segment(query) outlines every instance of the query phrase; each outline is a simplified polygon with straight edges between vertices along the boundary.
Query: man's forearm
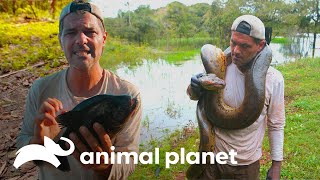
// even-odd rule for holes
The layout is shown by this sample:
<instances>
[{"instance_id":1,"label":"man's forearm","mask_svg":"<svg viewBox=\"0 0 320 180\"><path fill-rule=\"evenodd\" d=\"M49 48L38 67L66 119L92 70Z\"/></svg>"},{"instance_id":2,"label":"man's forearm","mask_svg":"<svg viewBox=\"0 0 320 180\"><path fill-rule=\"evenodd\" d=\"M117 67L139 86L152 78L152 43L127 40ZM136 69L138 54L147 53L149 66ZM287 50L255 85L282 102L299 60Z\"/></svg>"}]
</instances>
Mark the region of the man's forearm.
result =
<instances>
[{"instance_id":1,"label":"man's forearm","mask_svg":"<svg viewBox=\"0 0 320 180\"><path fill-rule=\"evenodd\" d=\"M272 166L281 168L281 162L283 161L278 161L272 160Z\"/></svg>"},{"instance_id":2,"label":"man's forearm","mask_svg":"<svg viewBox=\"0 0 320 180\"><path fill-rule=\"evenodd\" d=\"M281 130L269 130L269 141L271 152L271 159L275 161L282 161L283 159L283 149L284 137L284 133L283 129Z\"/></svg>"},{"instance_id":3,"label":"man's forearm","mask_svg":"<svg viewBox=\"0 0 320 180\"><path fill-rule=\"evenodd\" d=\"M271 180L269 179L273 180L277 180L280 179L281 171L281 161L278 161L272 160L272 164L269 170L268 169L267 178L265 179Z\"/></svg>"},{"instance_id":4,"label":"man's forearm","mask_svg":"<svg viewBox=\"0 0 320 180\"><path fill-rule=\"evenodd\" d=\"M107 167L108 168L102 171L95 171L94 178L96 180L104 180L108 179L108 178L110 175L112 167L112 164L111 164Z\"/></svg>"}]
</instances>

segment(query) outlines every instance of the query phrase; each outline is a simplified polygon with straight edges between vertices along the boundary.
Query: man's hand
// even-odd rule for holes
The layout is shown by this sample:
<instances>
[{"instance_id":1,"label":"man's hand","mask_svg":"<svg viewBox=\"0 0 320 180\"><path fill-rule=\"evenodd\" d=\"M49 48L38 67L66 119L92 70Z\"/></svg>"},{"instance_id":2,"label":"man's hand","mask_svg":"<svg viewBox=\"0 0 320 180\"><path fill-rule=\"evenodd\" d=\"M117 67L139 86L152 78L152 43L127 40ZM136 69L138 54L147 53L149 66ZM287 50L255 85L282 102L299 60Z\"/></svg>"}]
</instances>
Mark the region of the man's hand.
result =
<instances>
[{"instance_id":1,"label":"man's hand","mask_svg":"<svg viewBox=\"0 0 320 180\"><path fill-rule=\"evenodd\" d=\"M202 94L205 90L214 91L216 91L224 88L226 84L225 85L225 81L221 79L214 74L211 73L207 74L203 73L199 73L199 74L192 76L190 85L189 86L187 90L187 92L192 100L198 100Z\"/></svg>"},{"instance_id":2,"label":"man's hand","mask_svg":"<svg viewBox=\"0 0 320 180\"><path fill-rule=\"evenodd\" d=\"M77 151L74 151L73 155L76 159L80 161L80 155L84 152L107 152L110 158L111 148L112 144L109 136L105 131L102 125L98 123L96 123L92 126L99 137L101 144L99 142L90 132L85 126L81 126L79 130L81 134L86 141L89 145L91 149L88 149L86 145L79 139L75 133L70 133L69 138L73 141L76 146ZM82 165L87 169L91 169L95 171L97 176L101 178L107 179L105 178L109 176L111 170L112 164L110 164L110 160L109 158L109 162L105 163L104 156L100 156L100 164L94 164Z\"/></svg>"},{"instance_id":3,"label":"man's hand","mask_svg":"<svg viewBox=\"0 0 320 180\"><path fill-rule=\"evenodd\" d=\"M198 80L201 86L205 89L211 91L216 91L224 88L225 86L226 85L224 80L220 79L216 74L210 73L208 74L204 74L202 77L198 78Z\"/></svg>"},{"instance_id":4,"label":"man's hand","mask_svg":"<svg viewBox=\"0 0 320 180\"><path fill-rule=\"evenodd\" d=\"M270 180L278 180L280 179L281 167L281 161L272 161L272 166L270 168L267 173L267 178L265 179Z\"/></svg>"},{"instance_id":5,"label":"man's hand","mask_svg":"<svg viewBox=\"0 0 320 180\"><path fill-rule=\"evenodd\" d=\"M204 73L200 73L191 77L191 81L187 91L188 91L189 94L191 99L195 100L199 99L199 98L201 95L204 89L203 88L200 83L199 79L198 78L202 77Z\"/></svg>"},{"instance_id":6,"label":"man's hand","mask_svg":"<svg viewBox=\"0 0 320 180\"><path fill-rule=\"evenodd\" d=\"M44 136L46 136L52 139L60 132L60 129L57 122L55 118L57 112L62 110L63 106L61 102L57 99L53 98L49 98L45 101L44 101L39 110L38 113L35 118L34 130L34 134L30 142L30 144L43 144L44 142Z\"/></svg>"}]
</instances>

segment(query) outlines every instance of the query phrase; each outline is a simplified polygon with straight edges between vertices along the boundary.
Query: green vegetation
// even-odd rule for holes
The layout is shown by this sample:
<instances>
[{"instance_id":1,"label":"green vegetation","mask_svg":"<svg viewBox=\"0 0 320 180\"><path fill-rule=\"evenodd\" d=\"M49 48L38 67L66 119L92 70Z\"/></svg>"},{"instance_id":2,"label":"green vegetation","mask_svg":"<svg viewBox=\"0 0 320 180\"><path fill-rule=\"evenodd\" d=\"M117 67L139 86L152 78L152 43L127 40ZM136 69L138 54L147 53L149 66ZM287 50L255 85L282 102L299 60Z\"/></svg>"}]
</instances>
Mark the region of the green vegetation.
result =
<instances>
[{"instance_id":1,"label":"green vegetation","mask_svg":"<svg viewBox=\"0 0 320 180\"><path fill-rule=\"evenodd\" d=\"M121 65L135 65L145 58L150 59L164 58L173 63L188 59L199 53L199 48L206 43L217 44L222 48L228 45L230 34L230 26L235 18L242 14L253 14L261 18L267 26L273 26L273 35L288 37L288 38L273 38L272 43L288 43L290 36L294 36L298 32L319 33L319 9L316 1L303 0L293 3L282 1L273 2L263 1L227 0L229 1L214 1L212 5L204 4L199 4L187 6L177 2L171 3L166 7L152 10L147 6L142 6L133 12L119 12L118 18L106 18L106 29L110 33L101 62L103 67L113 69ZM300 60L277 68L283 73L286 84L285 96L286 100L286 116L285 139L285 159L283 163L282 174L282 179L320 179L319 151L320 137L319 123L320 93L318 85L320 68L320 58ZM42 61L46 63L46 68L54 68L66 62L58 41L58 29L57 16L62 6L66 4L69 0L36 1L32 0L25 1L18 0L14 1L0 1L0 74L28 67ZM160 147L160 165L139 165L131 179L155 179L157 175L159 179L174 179L181 172L185 172L189 165L183 164L172 165L170 169L165 169L164 158L165 152L177 152L183 147L189 152L195 152L199 143L198 131L182 138L183 132L177 131L162 140L152 140L148 149L143 145L141 151L151 151L156 147ZM263 146L264 153L261 169L261 179L265 178L266 171L270 166L270 159L268 143L266 136ZM149 119L144 119L143 126L149 126Z\"/></svg>"},{"instance_id":2,"label":"green vegetation","mask_svg":"<svg viewBox=\"0 0 320 180\"><path fill-rule=\"evenodd\" d=\"M320 137L319 121L320 115L320 93L318 83L320 76L320 58L314 59L307 59L295 62L285 66L280 66L279 69L283 73L286 83L286 100L287 104L286 109L286 117L287 121L285 129L285 161L283 171L283 177L287 177L289 179L319 179L320 163L319 165L320 157L319 151Z\"/></svg>"},{"instance_id":3,"label":"green vegetation","mask_svg":"<svg viewBox=\"0 0 320 180\"><path fill-rule=\"evenodd\" d=\"M58 21L38 21L26 23L27 22L22 23L17 21L11 22L0 20L0 71L4 73L29 67L40 62L46 62L46 69L50 68L54 68L66 63L64 55L59 44L58 35ZM145 59L154 60L159 58L166 59L170 62L180 61L190 59L200 51L198 50L194 50L195 45L190 45L194 42L198 42L202 40L190 38L184 41L179 41L180 45L176 44L170 44L170 47L174 45L178 47L168 50L164 49L162 50L156 50L149 46L143 44L139 45L136 43L110 37L108 37L104 53L100 62L103 67L110 69L114 69L122 65L130 66L135 65ZM170 41L173 43L178 43L175 41ZM180 49L178 52L175 50Z\"/></svg>"},{"instance_id":4,"label":"green vegetation","mask_svg":"<svg viewBox=\"0 0 320 180\"><path fill-rule=\"evenodd\" d=\"M133 175L128 178L131 179L147 179L145 180L154 179L175 179L175 176L181 172L185 172L189 165L185 164L178 163L175 165L171 165L169 169L165 167L165 158L166 152L176 152L180 155L180 149L185 147L185 153L192 152L197 152L199 143L198 134L200 133L197 131L187 135L182 131L176 130L175 132L169 135L162 140L158 140L154 139L150 141L147 149L143 148L139 151L153 152L153 156L155 148L159 148L159 164L154 163L149 165L138 165Z\"/></svg>"},{"instance_id":5,"label":"green vegetation","mask_svg":"<svg viewBox=\"0 0 320 180\"><path fill-rule=\"evenodd\" d=\"M286 44L290 43L289 39L284 37L276 37L272 39L271 42L274 43L282 44Z\"/></svg>"},{"instance_id":6,"label":"green vegetation","mask_svg":"<svg viewBox=\"0 0 320 180\"><path fill-rule=\"evenodd\" d=\"M108 32L114 39L124 39L131 43L134 42L141 46L148 44L157 49L161 49L170 50L178 48L184 51L198 48L205 43L210 43L218 45L223 49L229 45L230 27L234 19L240 15L247 14L252 14L257 16L264 22L266 27L272 27L273 32L273 36L282 36L289 37L294 36L298 33L319 33L320 16L319 1L315 0L303 0L295 2L287 1L262 1L229 0L225 1L217 0L210 5L205 3L200 3L189 6L187 6L179 2L173 2L164 7L155 10L150 8L150 6L142 5L133 11L119 11L117 18L105 18L105 24ZM45 1L29 0L27 2L20 0L12 1L0 1L0 20L7 23L19 24L27 22L50 21L55 22L62 7L67 4L70 0L55 0ZM14 61L10 64L12 58L19 58L19 53L14 57L8 59L6 55L1 54L1 59L6 59L0 70L5 72L9 69L18 69L31 63L38 59L40 60L50 58L55 59L50 65L54 67L60 64L60 60L54 58L62 54L57 52L57 43L54 39L50 42L43 43L45 47L52 48L52 53L45 52L46 50L18 63ZM6 42L0 42L0 48L3 48L4 54L10 54L11 50L21 48L15 44L6 44ZM2 32L16 28L14 26L1 29L0 35L5 36L11 35L11 33ZM30 44L33 48L38 48L39 43L34 41L31 42L23 40L26 44ZM283 43L287 41L275 38L273 42L279 42ZM47 47L50 43L54 47ZM28 53L33 50L24 50ZM54 31L55 27L49 30ZM312 47L315 49L315 42ZM23 50L27 47L21 47ZM34 30L33 33L38 34Z\"/></svg>"},{"instance_id":7,"label":"green vegetation","mask_svg":"<svg viewBox=\"0 0 320 180\"><path fill-rule=\"evenodd\" d=\"M318 83L320 76L320 58L315 59L309 59L299 60L289 64L278 66L277 69L281 71L285 79L286 88L285 90L286 112L285 143L284 141L284 160L282 164L282 168L281 179L319 179L320 163L319 165L320 157L319 151L320 137L319 121L320 115L320 93ZM185 148L186 152L196 152L199 144L199 132L194 132L188 138L180 139L182 132L178 131L161 140L154 140L150 141L151 149L145 149L142 147L140 151L152 152L156 146L160 148L160 165L138 165L131 179L156 179L157 169L160 168L160 173L158 179L174 179L181 172L185 172L189 166L188 164L176 164L167 169L165 167L165 152L176 152L180 154L180 148ZM260 178L265 179L266 174L271 164L267 133L266 134L263 145L263 155L261 165Z\"/></svg>"},{"instance_id":8,"label":"green vegetation","mask_svg":"<svg viewBox=\"0 0 320 180\"><path fill-rule=\"evenodd\" d=\"M50 18L54 19L59 16L59 14L61 10L66 4L70 2L70 0L58 0L60 1L54 0L47 1L39 0L28 0L27 2L23 0L6 0L4 1L0 1L0 13L3 13L4 16L11 17L9 18L5 18L4 20L10 21L12 17L16 20L22 21L25 20L31 21L36 20L46 19Z\"/></svg>"},{"instance_id":9,"label":"green vegetation","mask_svg":"<svg viewBox=\"0 0 320 180\"><path fill-rule=\"evenodd\" d=\"M158 58L158 54L153 50L151 48L144 45L139 46L135 43L129 43L128 41L111 38L109 38L105 47L105 51L100 61L101 66L108 69L114 69L121 65L132 66L132 65L136 65L144 59L148 59L151 60L156 59Z\"/></svg>"},{"instance_id":10,"label":"green vegetation","mask_svg":"<svg viewBox=\"0 0 320 180\"><path fill-rule=\"evenodd\" d=\"M61 50L58 39L58 26L57 22L42 22L20 23L7 23L0 20L0 50L1 48L0 57L0 69L5 72L11 70L15 70L23 68L41 61L47 62L52 67L60 66L60 62L63 56L63 52Z\"/></svg>"},{"instance_id":11,"label":"green vegetation","mask_svg":"<svg viewBox=\"0 0 320 180\"><path fill-rule=\"evenodd\" d=\"M184 51L178 51L172 52L162 53L161 57L167 61L173 63L175 63L183 61L192 59L194 56L199 54L200 50L201 49L194 49L196 50Z\"/></svg>"},{"instance_id":12,"label":"green vegetation","mask_svg":"<svg viewBox=\"0 0 320 180\"><path fill-rule=\"evenodd\" d=\"M268 1L262 2L239 0L241 1L229 0L227 1L214 1L211 5L204 3L200 3L188 6L178 2L174 2L169 4L165 7L154 10L148 6L142 5L133 11L119 11L117 18L105 18L105 26L111 38L106 47L106 53L102 63L104 67L114 67L123 63L131 65L144 58L151 59L156 59L160 57L168 57L170 62L187 58L179 55L168 56L167 53L183 52L198 49L204 44L208 43L215 44L224 49L229 45L230 27L234 19L238 16L244 14L254 14L263 20L266 26L273 27L273 36L283 36L288 37L296 35L297 32L306 33L315 33L319 32L318 26L320 19L315 15L319 14L319 8L312 8L317 6L317 1L310 1L304 0L294 3L284 1L270 2ZM5 73L9 71L24 68L41 61L46 62L47 68L56 67L66 62L65 61L57 39L57 23L58 15L62 7L70 1L68 0L54 0L43 2L42 1L30 0L26 3L21 0L13 1L0 1L0 72ZM272 42L281 43L287 43L285 39L274 38Z\"/></svg>"},{"instance_id":13,"label":"green vegetation","mask_svg":"<svg viewBox=\"0 0 320 180\"><path fill-rule=\"evenodd\" d=\"M169 40L163 39L155 40L152 44L152 46L157 48L158 49L164 50L168 51L168 50L172 51L173 50L177 51L182 50L192 50L197 49L204 45L205 44L212 44L213 42L211 38L209 37L193 37L191 38L177 38L167 39Z\"/></svg>"},{"instance_id":14,"label":"green vegetation","mask_svg":"<svg viewBox=\"0 0 320 180\"><path fill-rule=\"evenodd\" d=\"M153 10L150 6L142 5L133 11L119 11L117 18L106 18L106 26L111 35L140 43L147 43L158 47L159 44L164 47L171 43L172 39L181 39L181 41L190 38L210 38L210 43L215 44L224 49L229 45L230 28L235 18L241 15L246 14L256 15L264 22L266 27L272 27L273 37L278 36L282 36L289 37L294 36L298 33L320 33L319 23L320 19L319 1L315 0L310 1L306 0L296 1L261 1L229 0L225 1L217 0L210 5L205 3L200 3L189 6L187 6L179 2L173 2L164 7ZM166 47L169 49L173 47Z\"/></svg>"},{"instance_id":15,"label":"green vegetation","mask_svg":"<svg viewBox=\"0 0 320 180\"><path fill-rule=\"evenodd\" d=\"M46 62L46 68L54 68L66 63L64 55L59 44L58 35L58 21L45 21L24 23L12 22L7 22L0 20L0 70L4 73L9 71L22 69L41 62ZM139 46L134 43L129 43L128 41L111 38L108 38L104 54L101 61L102 67L113 69L120 65L134 65L144 58L151 59L157 59L159 55L157 55L155 51L143 45Z\"/></svg>"}]
</instances>

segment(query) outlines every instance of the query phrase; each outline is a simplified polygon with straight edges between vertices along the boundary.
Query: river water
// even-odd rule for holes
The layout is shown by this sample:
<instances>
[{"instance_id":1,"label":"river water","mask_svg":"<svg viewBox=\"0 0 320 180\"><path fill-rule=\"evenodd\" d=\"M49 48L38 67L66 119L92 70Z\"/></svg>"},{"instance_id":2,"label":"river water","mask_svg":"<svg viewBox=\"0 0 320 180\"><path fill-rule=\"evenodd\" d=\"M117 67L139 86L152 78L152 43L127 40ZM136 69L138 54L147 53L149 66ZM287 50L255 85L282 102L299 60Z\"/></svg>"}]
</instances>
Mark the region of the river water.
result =
<instances>
[{"instance_id":1,"label":"river water","mask_svg":"<svg viewBox=\"0 0 320 180\"><path fill-rule=\"evenodd\" d=\"M297 36L291 39L293 43L287 44L281 44L271 43L270 46L272 50L273 55L273 59L272 64L282 64L288 62L293 61L297 59L308 57L312 57L312 48L313 36L312 34L306 35L308 34L302 34L299 36ZM320 34L317 34L316 48L315 51L315 57L320 57Z\"/></svg>"},{"instance_id":2,"label":"river water","mask_svg":"<svg viewBox=\"0 0 320 180\"><path fill-rule=\"evenodd\" d=\"M196 102L189 99L186 93L186 89L190 82L190 78L191 76L200 72L205 72L199 56L196 56L190 60L174 64L170 63L162 59L155 61L149 61L145 60L141 65L131 68L124 67L116 70L116 74L123 78L128 80L138 86L141 92L143 106L143 113L141 135L141 143L145 143L150 140L154 139L158 139L177 129L182 129L187 126L197 126L195 112L196 106ZM291 44L292 45L274 44L270 44L270 46L273 51L273 59L272 64L280 64L295 60L301 57L310 57L312 52L308 48L311 42L299 41L299 45ZM316 49L315 56L320 56L320 50ZM320 43L319 42L317 47L320 47Z\"/></svg>"}]
</instances>

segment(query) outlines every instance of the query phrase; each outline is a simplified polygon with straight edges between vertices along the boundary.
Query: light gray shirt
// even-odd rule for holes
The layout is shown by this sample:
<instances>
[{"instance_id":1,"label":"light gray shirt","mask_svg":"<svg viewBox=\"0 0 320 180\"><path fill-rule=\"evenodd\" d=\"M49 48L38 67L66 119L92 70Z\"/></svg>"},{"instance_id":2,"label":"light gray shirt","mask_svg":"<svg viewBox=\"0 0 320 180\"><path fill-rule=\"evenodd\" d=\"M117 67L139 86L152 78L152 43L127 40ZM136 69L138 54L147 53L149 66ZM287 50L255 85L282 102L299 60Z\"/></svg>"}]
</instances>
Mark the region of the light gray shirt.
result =
<instances>
[{"instance_id":1,"label":"light gray shirt","mask_svg":"<svg viewBox=\"0 0 320 180\"><path fill-rule=\"evenodd\" d=\"M17 138L17 147L20 148L26 145L28 145L33 135L34 127L34 119L42 103L48 98L56 98L62 102L64 110L68 111L87 98L85 97L77 97L72 94L67 85L66 76L68 70L62 70L62 71L35 81L29 91L27 99L23 123L21 131ZM114 152L134 152L138 153L139 149L140 125L142 112L140 95L138 90L135 86L104 69L103 85L97 94L124 95L129 95L133 97L137 97L139 103L136 108L136 110L129 121L125 125L121 132L119 133L111 140L112 144L115 148ZM52 165L47 163L43 163L39 167L39 179L52 180L57 179L61 180L80 179L94 179L93 171L84 169L78 160L76 160L71 154L68 158L70 165L71 171L67 172L60 171ZM128 176L133 173L135 166L131 158L130 164L113 164L110 175L108 179L127 179Z\"/></svg>"}]
</instances>

